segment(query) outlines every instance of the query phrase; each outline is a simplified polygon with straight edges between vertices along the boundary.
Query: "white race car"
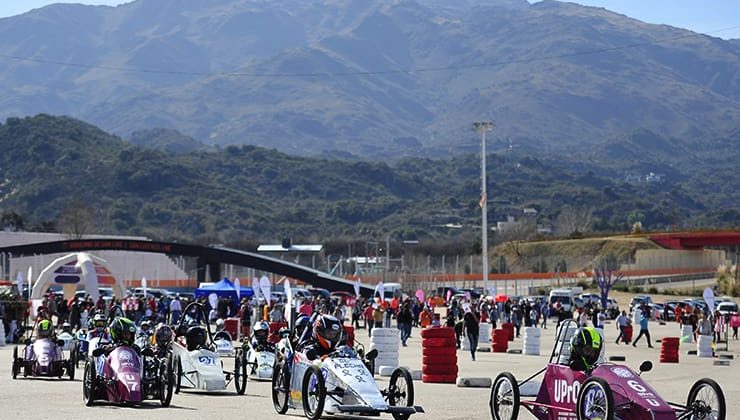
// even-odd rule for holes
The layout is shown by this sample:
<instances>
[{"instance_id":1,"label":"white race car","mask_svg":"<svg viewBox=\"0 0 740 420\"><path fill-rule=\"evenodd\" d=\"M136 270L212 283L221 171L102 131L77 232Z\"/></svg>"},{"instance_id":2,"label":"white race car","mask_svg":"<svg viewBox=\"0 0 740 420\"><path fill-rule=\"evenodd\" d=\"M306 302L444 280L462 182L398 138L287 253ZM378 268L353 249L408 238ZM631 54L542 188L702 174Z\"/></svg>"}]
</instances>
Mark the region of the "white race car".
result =
<instances>
[{"instance_id":1,"label":"white race car","mask_svg":"<svg viewBox=\"0 0 740 420\"><path fill-rule=\"evenodd\" d=\"M172 345L173 354L175 358L176 382L175 392L179 393L181 387L188 387L209 392L226 390L228 386L233 380L237 394L242 395L246 392L247 378L246 369L239 349L235 354L233 371L226 371L216 343L208 325L194 323L188 326L184 325L184 316L176 330L177 338ZM207 319L205 308L199 303L193 302L186 307L184 313L189 314L194 310L200 312L199 319Z\"/></svg>"},{"instance_id":2,"label":"white race car","mask_svg":"<svg viewBox=\"0 0 740 420\"><path fill-rule=\"evenodd\" d=\"M273 375L273 368L276 359L275 352L275 346L272 344L262 345L255 348L250 343L245 343L244 358L247 369L248 375L253 378L259 380L271 380Z\"/></svg>"}]
</instances>

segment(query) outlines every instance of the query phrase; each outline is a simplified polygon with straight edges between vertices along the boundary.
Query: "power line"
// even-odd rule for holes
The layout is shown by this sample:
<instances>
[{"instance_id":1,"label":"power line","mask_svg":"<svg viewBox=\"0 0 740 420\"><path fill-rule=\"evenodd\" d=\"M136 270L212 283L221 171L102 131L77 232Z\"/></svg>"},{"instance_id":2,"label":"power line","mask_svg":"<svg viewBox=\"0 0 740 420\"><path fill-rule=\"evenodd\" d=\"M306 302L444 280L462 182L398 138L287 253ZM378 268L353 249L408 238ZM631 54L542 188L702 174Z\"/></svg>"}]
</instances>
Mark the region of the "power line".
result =
<instances>
[{"instance_id":1,"label":"power line","mask_svg":"<svg viewBox=\"0 0 740 420\"><path fill-rule=\"evenodd\" d=\"M0 54L0 58L4 58L10 60L79 68L122 72L201 77L243 77L266 78L290 78L367 76L452 71L491 67L515 64L524 64L549 60L591 55L623 50L664 43L722 32L740 29L740 24L703 33L690 33L674 37L650 41L569 53L522 59L516 59L464 65L403 69L395 69L371 71L321 72L293 73L226 72L207 72L149 69L129 67L122 67L43 59L39 58Z\"/></svg>"}]
</instances>

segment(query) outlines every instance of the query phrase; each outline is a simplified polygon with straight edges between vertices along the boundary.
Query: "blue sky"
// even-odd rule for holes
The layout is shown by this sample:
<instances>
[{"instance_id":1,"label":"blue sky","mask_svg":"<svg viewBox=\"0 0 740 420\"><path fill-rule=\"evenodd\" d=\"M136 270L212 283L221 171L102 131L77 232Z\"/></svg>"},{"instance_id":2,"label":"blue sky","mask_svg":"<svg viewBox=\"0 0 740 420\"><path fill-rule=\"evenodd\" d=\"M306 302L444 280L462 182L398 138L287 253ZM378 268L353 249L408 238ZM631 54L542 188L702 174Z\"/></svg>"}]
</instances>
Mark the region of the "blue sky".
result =
<instances>
[{"instance_id":1,"label":"blue sky","mask_svg":"<svg viewBox=\"0 0 740 420\"><path fill-rule=\"evenodd\" d=\"M740 0L575 0L576 3L606 8L650 23L662 23L685 28L704 33L734 26L740 26ZM0 0L0 17L16 15L54 2L46 0ZM69 3L100 4L115 5L129 2L124 0L80 0L78 1L62 1ZM711 35L724 38L740 38L740 28L729 31L711 33Z\"/></svg>"}]
</instances>

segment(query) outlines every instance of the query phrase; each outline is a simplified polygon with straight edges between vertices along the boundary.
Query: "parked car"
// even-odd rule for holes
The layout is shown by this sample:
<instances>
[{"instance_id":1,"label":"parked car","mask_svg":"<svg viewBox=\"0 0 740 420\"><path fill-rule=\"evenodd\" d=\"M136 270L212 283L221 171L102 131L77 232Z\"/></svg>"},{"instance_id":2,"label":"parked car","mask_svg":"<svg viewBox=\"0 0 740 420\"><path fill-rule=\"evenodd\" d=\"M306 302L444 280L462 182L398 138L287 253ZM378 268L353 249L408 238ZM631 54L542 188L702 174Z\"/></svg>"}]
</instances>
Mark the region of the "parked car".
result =
<instances>
[{"instance_id":1,"label":"parked car","mask_svg":"<svg viewBox=\"0 0 740 420\"><path fill-rule=\"evenodd\" d=\"M633 311L636 306L640 306L644 304L649 304L653 303L653 302L650 296L643 295L640 295L633 297L631 301L630 302L630 311Z\"/></svg>"},{"instance_id":2,"label":"parked car","mask_svg":"<svg viewBox=\"0 0 740 420\"><path fill-rule=\"evenodd\" d=\"M600 305L601 301L601 297L597 294L582 293L579 297L583 300L585 304L598 305Z\"/></svg>"},{"instance_id":3,"label":"parked car","mask_svg":"<svg viewBox=\"0 0 740 420\"><path fill-rule=\"evenodd\" d=\"M729 302L725 301L725 302L720 303L717 308L718 311L723 315L730 315L735 314L739 312L738 308L738 304L734 302Z\"/></svg>"}]
</instances>

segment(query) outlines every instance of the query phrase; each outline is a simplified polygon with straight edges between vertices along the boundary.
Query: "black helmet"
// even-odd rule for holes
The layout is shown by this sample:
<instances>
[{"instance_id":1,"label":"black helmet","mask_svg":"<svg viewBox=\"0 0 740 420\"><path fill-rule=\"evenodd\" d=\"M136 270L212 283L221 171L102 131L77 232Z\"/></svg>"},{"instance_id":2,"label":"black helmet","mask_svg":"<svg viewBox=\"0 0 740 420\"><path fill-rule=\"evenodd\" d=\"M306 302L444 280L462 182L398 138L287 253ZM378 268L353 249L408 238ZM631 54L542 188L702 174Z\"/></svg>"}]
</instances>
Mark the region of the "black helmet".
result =
<instances>
[{"instance_id":1,"label":"black helmet","mask_svg":"<svg viewBox=\"0 0 740 420\"><path fill-rule=\"evenodd\" d=\"M326 350L331 350L335 348L341 340L343 335L343 327L341 322L336 317L329 315L321 315L315 320L313 327L313 336L317 343Z\"/></svg>"},{"instance_id":2,"label":"black helmet","mask_svg":"<svg viewBox=\"0 0 740 420\"><path fill-rule=\"evenodd\" d=\"M173 334L172 329L168 325L164 324L160 324L157 328L154 335L154 339L156 344L160 346L165 346L172 340Z\"/></svg>"},{"instance_id":3,"label":"black helmet","mask_svg":"<svg viewBox=\"0 0 740 420\"><path fill-rule=\"evenodd\" d=\"M254 328L253 334L259 343L266 343L268 339L269 333L269 325L266 321L261 321L256 324Z\"/></svg>"},{"instance_id":4,"label":"black helmet","mask_svg":"<svg viewBox=\"0 0 740 420\"><path fill-rule=\"evenodd\" d=\"M296 336L299 337L303 334L303 332L310 323L310 317L306 315L302 315L296 319L295 328Z\"/></svg>"},{"instance_id":5,"label":"black helmet","mask_svg":"<svg viewBox=\"0 0 740 420\"><path fill-rule=\"evenodd\" d=\"M133 321L127 318L121 317L116 317L110 327L110 336L114 343L123 344L129 346L133 345L136 331L136 327Z\"/></svg>"},{"instance_id":6,"label":"black helmet","mask_svg":"<svg viewBox=\"0 0 740 420\"><path fill-rule=\"evenodd\" d=\"M207 333L205 328L201 326L197 325L188 328L185 335L188 351L192 351L204 346L205 346L207 339Z\"/></svg>"},{"instance_id":7,"label":"black helmet","mask_svg":"<svg viewBox=\"0 0 740 420\"><path fill-rule=\"evenodd\" d=\"M592 327L586 327L578 330L572 338L570 346L571 352L571 359L581 358L588 370L598 361L602 347L602 338L596 329Z\"/></svg>"},{"instance_id":8,"label":"black helmet","mask_svg":"<svg viewBox=\"0 0 740 420\"><path fill-rule=\"evenodd\" d=\"M147 333L151 332L153 326L151 321L147 320L142 322L141 321L140 327L141 331L145 333Z\"/></svg>"}]
</instances>

